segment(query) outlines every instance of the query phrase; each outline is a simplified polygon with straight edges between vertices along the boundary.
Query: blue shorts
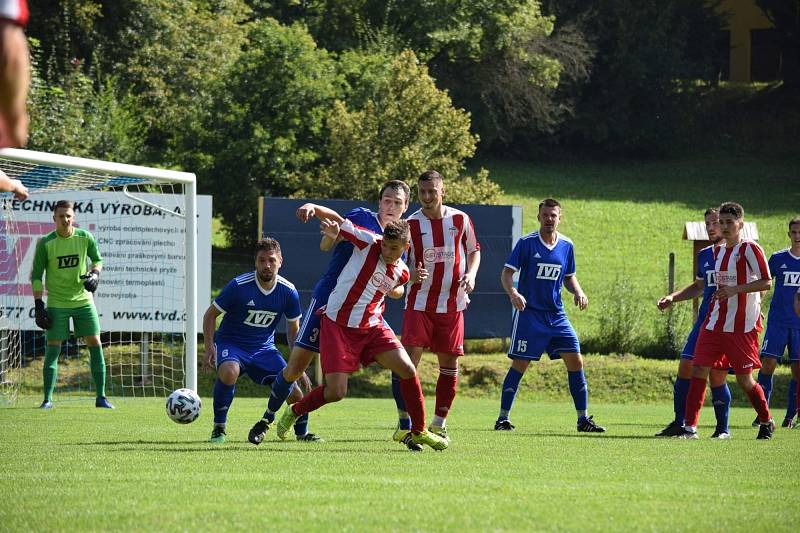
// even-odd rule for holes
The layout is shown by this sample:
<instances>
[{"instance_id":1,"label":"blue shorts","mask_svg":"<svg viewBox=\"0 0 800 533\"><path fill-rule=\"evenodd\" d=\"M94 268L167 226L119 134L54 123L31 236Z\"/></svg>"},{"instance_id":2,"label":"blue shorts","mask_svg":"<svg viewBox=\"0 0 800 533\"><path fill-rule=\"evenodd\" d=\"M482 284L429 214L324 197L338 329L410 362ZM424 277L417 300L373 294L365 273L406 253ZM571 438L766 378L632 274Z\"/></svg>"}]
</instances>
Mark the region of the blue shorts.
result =
<instances>
[{"instance_id":1,"label":"blue shorts","mask_svg":"<svg viewBox=\"0 0 800 533\"><path fill-rule=\"evenodd\" d=\"M274 347L265 348L253 353L242 349L230 343L218 342L216 346L217 350L217 368L224 362L233 361L239 363L240 371L247 374L255 383L263 385L271 385L278 373L287 365L279 350Z\"/></svg>"},{"instance_id":2,"label":"blue shorts","mask_svg":"<svg viewBox=\"0 0 800 533\"><path fill-rule=\"evenodd\" d=\"M321 328L321 318L317 312L321 307L327 304L327 299L321 303L313 297L304 315L295 341L295 345L316 353L320 353L319 344L319 339Z\"/></svg>"},{"instance_id":3,"label":"blue shorts","mask_svg":"<svg viewBox=\"0 0 800 533\"><path fill-rule=\"evenodd\" d=\"M560 352L575 353L580 353L580 344L577 336L565 313L561 312L555 313L526 308L523 312L515 311L512 324L511 345L507 357L514 359L521 359L539 361L542 355L546 350L550 359L561 359Z\"/></svg>"},{"instance_id":4,"label":"blue shorts","mask_svg":"<svg viewBox=\"0 0 800 533\"><path fill-rule=\"evenodd\" d=\"M694 356L695 347L700 331L705 320L705 317L697 319L688 337L680 356L681 359L693 360Z\"/></svg>"},{"instance_id":5,"label":"blue shorts","mask_svg":"<svg viewBox=\"0 0 800 533\"><path fill-rule=\"evenodd\" d=\"M800 361L800 329L794 328L790 328L778 325L768 324L763 340L760 356L773 358L778 360L782 359L784 352L787 348L790 362L796 362Z\"/></svg>"}]
</instances>

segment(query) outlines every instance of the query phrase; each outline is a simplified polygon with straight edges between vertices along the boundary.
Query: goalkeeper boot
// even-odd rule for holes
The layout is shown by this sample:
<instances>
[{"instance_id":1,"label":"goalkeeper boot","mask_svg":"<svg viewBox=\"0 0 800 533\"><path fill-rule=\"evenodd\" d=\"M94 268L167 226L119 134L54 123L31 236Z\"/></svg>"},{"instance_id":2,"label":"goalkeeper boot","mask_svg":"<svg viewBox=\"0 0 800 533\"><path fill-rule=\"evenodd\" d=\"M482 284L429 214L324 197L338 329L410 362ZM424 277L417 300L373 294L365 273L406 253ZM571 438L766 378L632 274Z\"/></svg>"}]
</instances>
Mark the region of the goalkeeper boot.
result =
<instances>
[{"instance_id":1,"label":"goalkeeper boot","mask_svg":"<svg viewBox=\"0 0 800 533\"><path fill-rule=\"evenodd\" d=\"M313 433L308 432L304 435L296 435L296 440L303 442L312 442L323 443L324 439Z\"/></svg>"},{"instance_id":2,"label":"goalkeeper boot","mask_svg":"<svg viewBox=\"0 0 800 533\"><path fill-rule=\"evenodd\" d=\"M775 427L774 421L771 418L768 422L764 423L759 423L759 431L757 437L758 440L771 440Z\"/></svg>"},{"instance_id":3,"label":"goalkeeper boot","mask_svg":"<svg viewBox=\"0 0 800 533\"><path fill-rule=\"evenodd\" d=\"M263 441L269 428L269 425L266 420L262 419L255 424L250 430L248 436L248 441L253 444L258 445Z\"/></svg>"},{"instance_id":4,"label":"goalkeeper boot","mask_svg":"<svg viewBox=\"0 0 800 533\"><path fill-rule=\"evenodd\" d=\"M677 422L673 421L667 426L662 430L655 435L655 437L675 437L681 435L683 432L683 426Z\"/></svg>"},{"instance_id":5,"label":"goalkeeper boot","mask_svg":"<svg viewBox=\"0 0 800 533\"><path fill-rule=\"evenodd\" d=\"M418 433L411 432L406 438L419 445L426 445L438 451L446 449L449 445L448 441L440 436L425 430Z\"/></svg>"},{"instance_id":6,"label":"goalkeeper boot","mask_svg":"<svg viewBox=\"0 0 800 533\"><path fill-rule=\"evenodd\" d=\"M507 419L499 420L495 423L494 430L499 431L513 431L516 427Z\"/></svg>"},{"instance_id":7,"label":"goalkeeper boot","mask_svg":"<svg viewBox=\"0 0 800 533\"><path fill-rule=\"evenodd\" d=\"M43 403L39 406L39 410L40 409L48 410L53 408L54 406L52 402L53 401L46 400L42 402Z\"/></svg>"},{"instance_id":8,"label":"goalkeeper boot","mask_svg":"<svg viewBox=\"0 0 800 533\"><path fill-rule=\"evenodd\" d=\"M96 400L95 407L98 408L110 409L114 409L114 406L103 396L99 397L97 397Z\"/></svg>"},{"instance_id":9,"label":"goalkeeper boot","mask_svg":"<svg viewBox=\"0 0 800 533\"><path fill-rule=\"evenodd\" d=\"M428 428L428 431L443 438L449 445L450 442L448 433L446 427L442 426L442 427L430 425Z\"/></svg>"},{"instance_id":10,"label":"goalkeeper boot","mask_svg":"<svg viewBox=\"0 0 800 533\"><path fill-rule=\"evenodd\" d=\"M225 434L225 426L219 425L215 425L212 431L211 436L209 439L209 442L217 444L225 443L226 432Z\"/></svg>"},{"instance_id":11,"label":"goalkeeper boot","mask_svg":"<svg viewBox=\"0 0 800 533\"><path fill-rule=\"evenodd\" d=\"M582 416L579 420L577 426L577 432L588 432L592 433L594 432L601 433L606 431L604 427L597 425L593 420L593 416L586 417Z\"/></svg>"},{"instance_id":12,"label":"goalkeeper boot","mask_svg":"<svg viewBox=\"0 0 800 533\"><path fill-rule=\"evenodd\" d=\"M282 440L286 440L289 432L291 430L299 416L294 413L291 405L287 405L277 423L276 430L277 436Z\"/></svg>"}]
</instances>

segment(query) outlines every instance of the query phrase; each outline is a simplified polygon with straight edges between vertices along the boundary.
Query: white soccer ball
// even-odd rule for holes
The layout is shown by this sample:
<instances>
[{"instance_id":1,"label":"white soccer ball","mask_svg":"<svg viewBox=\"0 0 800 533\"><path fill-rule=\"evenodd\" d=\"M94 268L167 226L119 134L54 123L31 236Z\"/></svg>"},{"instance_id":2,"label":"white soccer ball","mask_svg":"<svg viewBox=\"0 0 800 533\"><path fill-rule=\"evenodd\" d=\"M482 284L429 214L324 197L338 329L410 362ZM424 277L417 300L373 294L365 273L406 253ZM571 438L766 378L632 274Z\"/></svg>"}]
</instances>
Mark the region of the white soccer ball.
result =
<instances>
[{"instance_id":1,"label":"white soccer ball","mask_svg":"<svg viewBox=\"0 0 800 533\"><path fill-rule=\"evenodd\" d=\"M193 390L186 388L181 388L172 392L167 399L166 406L167 415L175 422L181 424L189 424L198 418L201 412L202 403L200 398Z\"/></svg>"}]
</instances>

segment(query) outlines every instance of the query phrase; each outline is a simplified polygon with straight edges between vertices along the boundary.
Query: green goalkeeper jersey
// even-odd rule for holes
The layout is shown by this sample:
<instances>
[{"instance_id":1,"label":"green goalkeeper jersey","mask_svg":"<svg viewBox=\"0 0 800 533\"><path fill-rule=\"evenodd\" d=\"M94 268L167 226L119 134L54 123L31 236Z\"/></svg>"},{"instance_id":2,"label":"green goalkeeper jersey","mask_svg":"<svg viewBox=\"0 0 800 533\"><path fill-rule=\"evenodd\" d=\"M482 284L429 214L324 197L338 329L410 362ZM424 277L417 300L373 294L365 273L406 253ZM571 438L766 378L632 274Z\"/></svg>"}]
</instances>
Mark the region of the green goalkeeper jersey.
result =
<instances>
[{"instance_id":1,"label":"green goalkeeper jersey","mask_svg":"<svg viewBox=\"0 0 800 533\"><path fill-rule=\"evenodd\" d=\"M46 273L45 280L47 291L47 307L66 308L76 308L92 303L93 299L92 294L85 290L80 276L86 274L89 269L87 259L91 260L92 265L97 266L103 263L94 238L87 230L75 228L72 236L66 238L60 236L54 231L42 237L37 243L31 275L33 291L42 291L42 275Z\"/></svg>"}]
</instances>

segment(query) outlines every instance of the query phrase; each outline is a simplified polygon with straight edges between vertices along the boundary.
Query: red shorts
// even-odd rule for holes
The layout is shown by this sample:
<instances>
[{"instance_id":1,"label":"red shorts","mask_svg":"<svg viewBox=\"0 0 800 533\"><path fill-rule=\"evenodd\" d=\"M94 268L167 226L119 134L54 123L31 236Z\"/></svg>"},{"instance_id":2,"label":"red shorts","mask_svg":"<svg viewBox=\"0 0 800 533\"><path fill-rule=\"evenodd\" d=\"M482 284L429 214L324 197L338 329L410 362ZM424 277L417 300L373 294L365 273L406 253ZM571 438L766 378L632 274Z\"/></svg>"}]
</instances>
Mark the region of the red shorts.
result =
<instances>
[{"instance_id":1,"label":"red shorts","mask_svg":"<svg viewBox=\"0 0 800 533\"><path fill-rule=\"evenodd\" d=\"M435 313L406 309L404 313L402 332L402 339L403 345L411 347L427 347L433 352L461 356L464 352L463 348L464 332L463 312L447 313Z\"/></svg>"},{"instance_id":2,"label":"red shorts","mask_svg":"<svg viewBox=\"0 0 800 533\"><path fill-rule=\"evenodd\" d=\"M732 368L737 375L751 373L754 369L761 368L761 363L759 357L758 331L754 330L747 333L736 333L716 332L702 329L698 337L694 352L693 365L713 368L717 369ZM727 362L723 361L727 355Z\"/></svg>"},{"instance_id":3,"label":"red shorts","mask_svg":"<svg viewBox=\"0 0 800 533\"><path fill-rule=\"evenodd\" d=\"M402 350L402 346L391 329L382 324L379 326L367 328L352 328L339 325L324 314L321 321L320 344L320 357L323 374L336 373L353 373L357 371L360 365L365 367L373 363L375 355L395 349Z\"/></svg>"}]
</instances>

